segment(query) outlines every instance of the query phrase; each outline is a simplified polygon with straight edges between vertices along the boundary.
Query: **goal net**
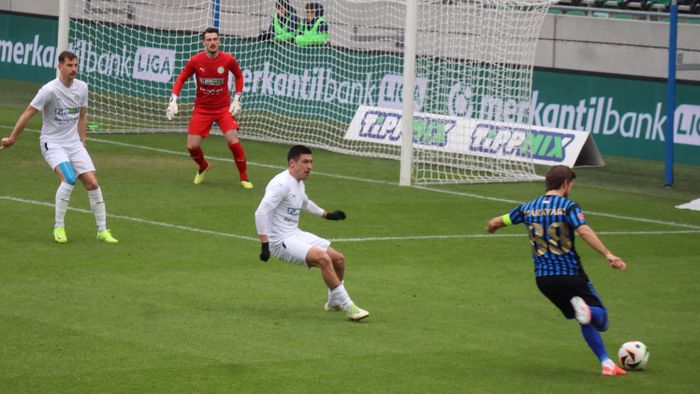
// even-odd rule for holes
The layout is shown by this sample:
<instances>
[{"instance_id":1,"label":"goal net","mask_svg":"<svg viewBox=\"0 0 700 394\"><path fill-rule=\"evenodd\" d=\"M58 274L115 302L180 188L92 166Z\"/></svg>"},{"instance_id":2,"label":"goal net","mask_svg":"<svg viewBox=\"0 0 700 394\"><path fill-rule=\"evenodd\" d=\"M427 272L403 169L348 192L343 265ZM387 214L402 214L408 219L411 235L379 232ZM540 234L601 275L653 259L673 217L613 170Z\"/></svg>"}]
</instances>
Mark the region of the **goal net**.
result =
<instances>
[{"instance_id":1,"label":"goal net","mask_svg":"<svg viewBox=\"0 0 700 394\"><path fill-rule=\"evenodd\" d=\"M89 119L93 132L186 132L196 90L194 77L187 82L179 98L180 112L171 122L164 117L173 82L191 56L203 50L200 34L206 27L219 26L222 50L235 55L244 73L243 109L237 118L241 126L239 137L288 144L304 144L346 154L401 160L402 107L404 55L406 29L416 29L415 73L414 84L412 182L417 184L524 181L536 178L530 152L529 118L532 74L536 42L550 0L419 0L415 26L406 26L407 0L316 0L308 11L304 0L70 0L69 48L79 55L81 78L89 84L91 93ZM325 20L312 31L318 42L311 44L299 39L275 40L273 15L280 8L299 19L300 31L307 16ZM279 18L278 29L294 24Z\"/></svg>"}]
</instances>

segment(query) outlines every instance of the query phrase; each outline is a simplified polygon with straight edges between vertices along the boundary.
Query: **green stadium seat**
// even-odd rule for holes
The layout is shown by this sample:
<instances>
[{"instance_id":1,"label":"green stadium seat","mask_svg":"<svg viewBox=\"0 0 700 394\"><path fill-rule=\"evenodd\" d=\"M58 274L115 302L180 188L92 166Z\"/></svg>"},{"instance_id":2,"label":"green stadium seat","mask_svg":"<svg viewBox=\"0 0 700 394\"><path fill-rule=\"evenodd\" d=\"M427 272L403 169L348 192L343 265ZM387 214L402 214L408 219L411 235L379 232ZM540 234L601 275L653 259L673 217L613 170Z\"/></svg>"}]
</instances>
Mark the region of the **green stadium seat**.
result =
<instances>
[{"instance_id":1,"label":"green stadium seat","mask_svg":"<svg viewBox=\"0 0 700 394\"><path fill-rule=\"evenodd\" d=\"M644 9L651 9L660 8L666 10L670 7L671 1L669 0L646 0L646 1L642 3Z\"/></svg>"},{"instance_id":2,"label":"green stadium seat","mask_svg":"<svg viewBox=\"0 0 700 394\"><path fill-rule=\"evenodd\" d=\"M633 20L637 18L634 15L626 13L612 13L611 16L616 19Z\"/></svg>"}]
</instances>

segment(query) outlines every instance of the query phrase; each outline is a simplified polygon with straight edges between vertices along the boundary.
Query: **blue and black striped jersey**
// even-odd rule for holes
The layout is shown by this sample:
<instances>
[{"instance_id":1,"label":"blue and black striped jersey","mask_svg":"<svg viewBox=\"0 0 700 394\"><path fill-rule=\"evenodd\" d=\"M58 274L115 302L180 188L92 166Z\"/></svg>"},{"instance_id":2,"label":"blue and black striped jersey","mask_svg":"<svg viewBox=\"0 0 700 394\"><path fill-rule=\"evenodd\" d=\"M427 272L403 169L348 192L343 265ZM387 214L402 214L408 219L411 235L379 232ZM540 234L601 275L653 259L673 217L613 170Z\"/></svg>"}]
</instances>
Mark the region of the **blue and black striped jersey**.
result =
<instances>
[{"instance_id":1,"label":"blue and black striped jersey","mask_svg":"<svg viewBox=\"0 0 700 394\"><path fill-rule=\"evenodd\" d=\"M523 223L527 227L534 261L535 276L576 275L585 274L580 262L580 258L575 249L575 239L574 230L586 223L581 209L577 203L564 197L553 195L544 195L514 208L509 213L510 219L513 224Z\"/></svg>"}]
</instances>

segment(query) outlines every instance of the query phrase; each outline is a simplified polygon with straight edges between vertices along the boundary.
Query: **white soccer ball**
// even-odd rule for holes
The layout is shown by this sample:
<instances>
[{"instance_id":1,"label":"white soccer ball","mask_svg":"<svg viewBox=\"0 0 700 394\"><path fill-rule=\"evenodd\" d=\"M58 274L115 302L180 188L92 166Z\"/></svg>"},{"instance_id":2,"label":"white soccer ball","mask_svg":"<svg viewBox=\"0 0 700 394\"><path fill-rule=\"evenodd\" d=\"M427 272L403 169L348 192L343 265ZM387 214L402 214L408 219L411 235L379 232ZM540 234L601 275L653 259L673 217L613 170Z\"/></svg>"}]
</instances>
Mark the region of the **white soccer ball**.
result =
<instances>
[{"instance_id":1,"label":"white soccer ball","mask_svg":"<svg viewBox=\"0 0 700 394\"><path fill-rule=\"evenodd\" d=\"M639 341L628 341L621 346L618 352L618 358L621 365L624 369L631 370L641 370L645 368L649 359L649 352L645 344Z\"/></svg>"}]
</instances>

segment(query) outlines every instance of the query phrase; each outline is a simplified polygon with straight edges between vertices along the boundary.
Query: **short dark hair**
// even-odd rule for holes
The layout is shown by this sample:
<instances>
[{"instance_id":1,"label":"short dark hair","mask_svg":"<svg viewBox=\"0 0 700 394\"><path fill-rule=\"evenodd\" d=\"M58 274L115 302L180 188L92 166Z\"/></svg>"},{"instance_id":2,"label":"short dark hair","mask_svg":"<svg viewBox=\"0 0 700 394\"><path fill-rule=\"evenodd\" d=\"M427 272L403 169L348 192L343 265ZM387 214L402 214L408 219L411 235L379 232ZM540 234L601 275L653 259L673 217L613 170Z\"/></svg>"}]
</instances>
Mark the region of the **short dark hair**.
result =
<instances>
[{"instance_id":1,"label":"short dark hair","mask_svg":"<svg viewBox=\"0 0 700 394\"><path fill-rule=\"evenodd\" d=\"M307 154L309 155L313 153L312 152L309 148L303 145L296 145L292 147L291 147L289 151L287 157L287 161L289 162L291 160L297 161L302 155Z\"/></svg>"},{"instance_id":2,"label":"short dark hair","mask_svg":"<svg viewBox=\"0 0 700 394\"><path fill-rule=\"evenodd\" d=\"M74 59L77 59L77 55L74 53L70 51L64 50L59 54L58 58L58 62L61 64L65 62L66 61L70 61Z\"/></svg>"},{"instance_id":3,"label":"short dark hair","mask_svg":"<svg viewBox=\"0 0 700 394\"><path fill-rule=\"evenodd\" d=\"M323 6L319 3L314 2L310 2L305 4L305 10L309 11L313 11L315 17L319 17L323 16L324 12L324 10Z\"/></svg>"},{"instance_id":4,"label":"short dark hair","mask_svg":"<svg viewBox=\"0 0 700 394\"><path fill-rule=\"evenodd\" d=\"M546 174L545 181L546 191L555 190L559 189L563 185L565 181L572 181L577 177L574 171L568 167L563 165L557 165L551 167Z\"/></svg>"},{"instance_id":5,"label":"short dark hair","mask_svg":"<svg viewBox=\"0 0 700 394\"><path fill-rule=\"evenodd\" d=\"M213 27L208 27L201 35L201 39L203 40L205 39L205 35L209 33L216 33L218 37L219 33L219 31L218 29Z\"/></svg>"}]
</instances>

